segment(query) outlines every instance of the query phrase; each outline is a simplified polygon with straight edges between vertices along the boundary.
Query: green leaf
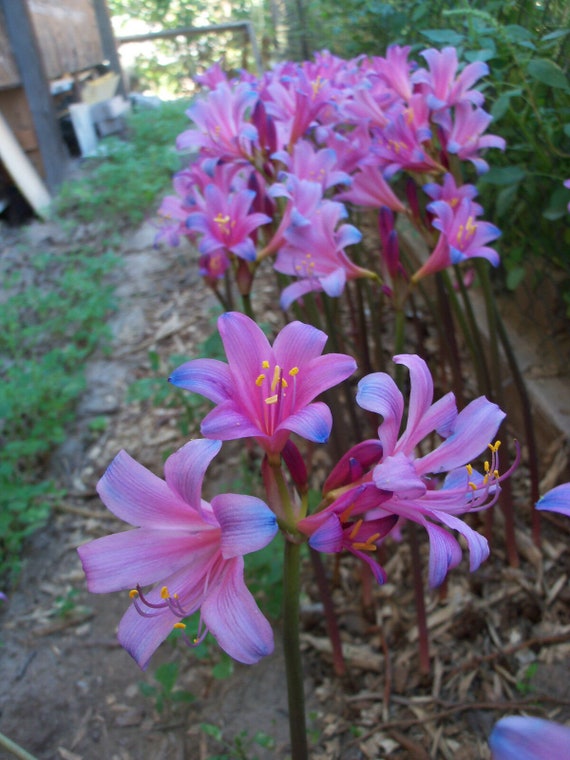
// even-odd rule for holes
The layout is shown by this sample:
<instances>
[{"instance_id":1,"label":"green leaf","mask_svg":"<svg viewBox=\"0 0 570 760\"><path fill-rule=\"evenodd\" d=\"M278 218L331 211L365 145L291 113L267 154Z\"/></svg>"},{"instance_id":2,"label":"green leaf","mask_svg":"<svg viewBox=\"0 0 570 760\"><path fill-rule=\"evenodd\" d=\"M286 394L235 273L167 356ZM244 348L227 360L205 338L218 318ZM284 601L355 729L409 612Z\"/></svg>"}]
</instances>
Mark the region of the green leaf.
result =
<instances>
[{"instance_id":1,"label":"green leaf","mask_svg":"<svg viewBox=\"0 0 570 760\"><path fill-rule=\"evenodd\" d=\"M214 666L212 670L212 674L215 678L219 680L223 680L231 676L233 672L234 668L233 661L229 656L223 655L221 660Z\"/></svg>"},{"instance_id":2,"label":"green leaf","mask_svg":"<svg viewBox=\"0 0 570 760\"><path fill-rule=\"evenodd\" d=\"M568 190L561 184L560 186L555 188L551 195L547 206L542 215L545 218L552 221L565 217L568 212L568 208L567 208L570 198Z\"/></svg>"},{"instance_id":3,"label":"green leaf","mask_svg":"<svg viewBox=\"0 0 570 760\"><path fill-rule=\"evenodd\" d=\"M481 50L471 51L465 52L464 57L469 63L477 61L487 61L493 58L496 54L496 50L486 49L479 49Z\"/></svg>"},{"instance_id":4,"label":"green leaf","mask_svg":"<svg viewBox=\"0 0 570 760\"><path fill-rule=\"evenodd\" d=\"M501 119L509 109L511 98L521 95L523 89L517 88L512 90L502 93L497 99L491 108L491 114L495 121Z\"/></svg>"},{"instance_id":5,"label":"green leaf","mask_svg":"<svg viewBox=\"0 0 570 760\"><path fill-rule=\"evenodd\" d=\"M566 123L563 127L564 134L569 137L570 137L570 123Z\"/></svg>"},{"instance_id":6,"label":"green leaf","mask_svg":"<svg viewBox=\"0 0 570 760\"><path fill-rule=\"evenodd\" d=\"M207 723L200 723L200 728L206 735L210 736L220 742L224 741L221 729L217 726L213 724Z\"/></svg>"},{"instance_id":7,"label":"green leaf","mask_svg":"<svg viewBox=\"0 0 570 760\"><path fill-rule=\"evenodd\" d=\"M420 33L433 43L458 46L464 41L464 35L459 34L453 30L449 29L435 29L431 30L425 30Z\"/></svg>"},{"instance_id":8,"label":"green leaf","mask_svg":"<svg viewBox=\"0 0 570 760\"><path fill-rule=\"evenodd\" d=\"M492 167L489 172L482 176L480 181L483 183L500 186L518 183L526 176L526 170L518 166L513 166L509 167Z\"/></svg>"},{"instance_id":9,"label":"green leaf","mask_svg":"<svg viewBox=\"0 0 570 760\"><path fill-rule=\"evenodd\" d=\"M555 31L554 31L543 36L540 41L543 42L558 39L567 35L570 33L570 29L560 29Z\"/></svg>"},{"instance_id":10,"label":"green leaf","mask_svg":"<svg viewBox=\"0 0 570 760\"><path fill-rule=\"evenodd\" d=\"M169 663L165 663L157 667L154 674L155 679L160 683L166 692L171 692L177 680L179 672L179 662L171 662Z\"/></svg>"},{"instance_id":11,"label":"green leaf","mask_svg":"<svg viewBox=\"0 0 570 760\"><path fill-rule=\"evenodd\" d=\"M527 69L528 74L534 79L553 88L557 88L568 89L568 80L563 71L558 65L551 60L542 58L534 58L529 63Z\"/></svg>"},{"instance_id":12,"label":"green leaf","mask_svg":"<svg viewBox=\"0 0 570 760\"><path fill-rule=\"evenodd\" d=\"M514 291L521 283L524 279L526 275L524 268L520 267L516 267L508 272L506 279L506 285L509 290Z\"/></svg>"}]
</instances>

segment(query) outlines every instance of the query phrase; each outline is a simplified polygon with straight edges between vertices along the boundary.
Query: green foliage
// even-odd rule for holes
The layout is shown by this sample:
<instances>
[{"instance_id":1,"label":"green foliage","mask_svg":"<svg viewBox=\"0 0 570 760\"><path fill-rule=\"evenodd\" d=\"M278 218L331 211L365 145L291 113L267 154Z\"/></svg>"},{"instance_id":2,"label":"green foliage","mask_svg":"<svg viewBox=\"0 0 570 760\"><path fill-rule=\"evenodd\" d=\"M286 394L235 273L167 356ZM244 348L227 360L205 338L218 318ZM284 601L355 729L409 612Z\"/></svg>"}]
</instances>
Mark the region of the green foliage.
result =
<instances>
[{"instance_id":1,"label":"green foliage","mask_svg":"<svg viewBox=\"0 0 570 760\"><path fill-rule=\"evenodd\" d=\"M132 113L128 119L128 132L124 140L113 136L102 141L99 156L85 159L83 175L80 179L72 180L64 184L58 197L57 212L63 218L71 216L75 222L90 223L96 222L109 234L142 222L149 210L154 210L157 197L170 189L172 174L181 168L174 145L176 136L188 126L189 122L185 114L186 102L172 101L161 104L161 108Z\"/></svg>"},{"instance_id":2,"label":"green foliage","mask_svg":"<svg viewBox=\"0 0 570 760\"><path fill-rule=\"evenodd\" d=\"M63 442L66 426L72 418L74 403L84 388L83 364L86 358L107 334L104 320L113 305L111 293L103 285L104 276L116 264L117 258L109 253L98 254L92 249L73 249L50 258L38 251L29 261L25 279L17 271L5 277L0 295L0 434L0 576L13 576L18 572L24 539L47 520L53 500L61 496L52 483L39 475L55 446Z\"/></svg>"},{"instance_id":3,"label":"green foliage","mask_svg":"<svg viewBox=\"0 0 570 760\"><path fill-rule=\"evenodd\" d=\"M254 745L271 750L275 748L275 740L271 736L260 731L256 732L254 736L250 738L248 730L243 730L230 742L224 738L222 730L214 724L204 722L200 724L200 728L203 733L217 742L223 745L225 751L222 754L210 755L209 760L256 760L256 756L251 754L254 749Z\"/></svg>"},{"instance_id":4,"label":"green foliage","mask_svg":"<svg viewBox=\"0 0 570 760\"><path fill-rule=\"evenodd\" d=\"M504 154L494 149L490 154L491 171L480 178L467 166L465 180L478 183L486 218L498 225L503 232L499 248L503 263L503 285L512 290L531 274L535 284L557 272L562 301L570 315L570 218L567 210L570 194L561 183L570 176L570 83L568 78L570 34L570 14L566 2L533 3L522 0L459 3L448 0L435 4L422 0L413 0L404 7L395 1L349 0L341 5L319 2L309 4L312 49L327 47L334 53L345 56L362 54L383 55L389 44L411 44L413 55L429 46L456 46L461 62L486 61L491 73L482 81L486 100L485 107L495 119L489 131L504 138L508 144Z\"/></svg>"},{"instance_id":5,"label":"green foliage","mask_svg":"<svg viewBox=\"0 0 570 760\"><path fill-rule=\"evenodd\" d=\"M159 39L147 44L144 55L138 56L135 62L135 70L131 72L132 89L143 91L166 92L175 95L186 95L194 91L193 76L222 58L227 69L246 67L247 40L243 30L211 34L203 34L198 37L179 36L167 39ZM232 3L230 19L227 14L227 7L200 0L109 0L109 7L117 30L129 19L145 22L150 30L157 31L193 26L201 27L231 21L250 20L250 5L243 0Z\"/></svg>"},{"instance_id":6,"label":"green foliage","mask_svg":"<svg viewBox=\"0 0 570 760\"><path fill-rule=\"evenodd\" d=\"M142 681L139 685L141 693L145 696L153 699L156 709L159 713L163 713L167 708L173 710L176 705L185 704L189 704L195 701L195 697L191 692L181 689L175 687L180 674L180 663L177 661L173 661L162 664L156 668L153 675L155 683L151 684Z\"/></svg>"}]
</instances>

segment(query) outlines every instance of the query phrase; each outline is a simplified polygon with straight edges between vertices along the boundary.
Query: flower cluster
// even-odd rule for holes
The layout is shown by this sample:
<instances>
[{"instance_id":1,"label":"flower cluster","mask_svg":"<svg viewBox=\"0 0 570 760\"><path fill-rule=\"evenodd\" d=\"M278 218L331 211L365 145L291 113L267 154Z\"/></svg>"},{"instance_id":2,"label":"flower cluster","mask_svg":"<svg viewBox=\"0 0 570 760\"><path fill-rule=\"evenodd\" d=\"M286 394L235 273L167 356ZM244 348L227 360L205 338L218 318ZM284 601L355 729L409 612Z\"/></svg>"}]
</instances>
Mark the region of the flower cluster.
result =
<instances>
[{"instance_id":1,"label":"flower cluster","mask_svg":"<svg viewBox=\"0 0 570 760\"><path fill-rule=\"evenodd\" d=\"M179 367L170 378L174 384L205 396L216 405L202 421L204 439L192 440L165 461L165 482L121 451L97 486L100 496L109 509L135 529L95 540L79 548L89 587L95 594L128 589L132 602L119 627L119 640L143 668L170 630L179 628L189 644L194 646L210 631L223 649L240 662L253 663L273 651L272 629L244 583L244 555L267 546L281 527L288 541L307 542L316 550L331 553L349 551L369 564L380 584L386 576L376 560L376 548L403 519L422 524L431 539L429 581L436 586L461 559L461 548L449 530L461 533L469 546L472 571L489 555L486 540L460 519L464 514L485 509L496 501L504 475L499 474L498 443L492 441L505 414L483 396L459 412L451 392L434 402L432 378L425 362L416 355L399 355L393 359L410 370L411 386L406 427L400 434L405 399L387 373L373 373L360 380L356 400L360 407L381 417L377 439L363 441L348 451L332 470L324 486L323 502L308 515L306 465L291 435L315 442L326 442L333 420L328 406L315 397L349 377L356 369L355 360L344 354L322 354L327 335L311 326L294 321L284 328L271 345L257 324L241 313L225 313L218 323L228 362L198 358ZM205 471L225 440L254 438L265 452L263 471L268 503L248 495L220 494L207 503L200 494ZM184 633L186 617L200 609L199 633L192 639ZM472 467L471 461L487 449L491 453L480 474ZM280 471L283 462L297 493L292 499ZM435 430L443 441L434 448L425 448Z\"/></svg>"},{"instance_id":2,"label":"flower cluster","mask_svg":"<svg viewBox=\"0 0 570 760\"><path fill-rule=\"evenodd\" d=\"M356 262L351 248L361 240L360 231L343 220L354 206L405 214L434 248L426 264L410 275L413 283L426 275L474 257L485 257L496 266L499 255L486 245L500 235L496 227L479 219L483 209L473 202L474 186L456 184L461 162L469 162L479 174L489 169L483 155L488 148L505 148L502 138L485 133L492 118L483 109L484 96L473 86L489 72L484 62L474 62L460 69L455 48L423 50L424 67L409 59L409 47L391 46L384 57L345 60L323 51L311 62L280 64L257 79L248 73L230 81L218 67L202 81L210 88L187 112L194 126L179 136L178 149L192 151L192 166L174 177L175 194L164 199L160 212L166 221L159 235L172 243L185 236L197 242L202 274L213 288L232 264L253 274L258 261L271 256L276 270L291 277L293 282L283 290L281 304L284 309L310 291L323 291L331 296L341 295L348 280L359 278L383 279L383 267L365 267ZM417 193L403 201L395 190L404 176L433 199L417 204ZM382 256L390 255L382 244Z\"/></svg>"}]
</instances>

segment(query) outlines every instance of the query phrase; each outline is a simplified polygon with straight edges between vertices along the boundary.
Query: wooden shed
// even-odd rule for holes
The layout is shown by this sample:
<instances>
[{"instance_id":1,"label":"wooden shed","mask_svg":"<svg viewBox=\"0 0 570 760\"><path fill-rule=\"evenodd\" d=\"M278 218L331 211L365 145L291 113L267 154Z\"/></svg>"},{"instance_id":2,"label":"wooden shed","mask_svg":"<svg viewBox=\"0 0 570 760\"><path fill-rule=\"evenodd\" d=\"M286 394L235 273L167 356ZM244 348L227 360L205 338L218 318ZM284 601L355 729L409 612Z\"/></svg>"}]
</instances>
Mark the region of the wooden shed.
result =
<instances>
[{"instance_id":1,"label":"wooden shed","mask_svg":"<svg viewBox=\"0 0 570 760\"><path fill-rule=\"evenodd\" d=\"M57 186L63 178L67 161L67 154L57 116L54 98L58 80L71 77L77 83L81 73L107 62L114 71L120 74L120 66L108 11L105 0L0 0L0 112L20 145L51 189Z\"/></svg>"}]
</instances>

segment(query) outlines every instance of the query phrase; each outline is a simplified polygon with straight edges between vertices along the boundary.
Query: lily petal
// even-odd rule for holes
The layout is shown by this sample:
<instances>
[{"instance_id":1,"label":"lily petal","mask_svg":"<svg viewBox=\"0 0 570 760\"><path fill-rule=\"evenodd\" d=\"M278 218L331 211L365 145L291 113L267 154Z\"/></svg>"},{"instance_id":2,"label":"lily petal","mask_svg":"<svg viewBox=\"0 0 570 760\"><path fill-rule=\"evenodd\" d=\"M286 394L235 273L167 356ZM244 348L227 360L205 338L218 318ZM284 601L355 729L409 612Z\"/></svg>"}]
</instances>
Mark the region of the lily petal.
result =
<instances>
[{"instance_id":1,"label":"lily petal","mask_svg":"<svg viewBox=\"0 0 570 760\"><path fill-rule=\"evenodd\" d=\"M277 521L275 515L263 501L253 496L230 494L222 494L214 497L211 502L212 508L221 528L222 532L220 548L224 559L240 556L262 549L270 543L278 531Z\"/></svg>"},{"instance_id":2,"label":"lily petal","mask_svg":"<svg viewBox=\"0 0 570 760\"><path fill-rule=\"evenodd\" d=\"M220 645L231 657L246 664L253 664L272 652L274 647L273 633L270 625L259 609L253 597L245 585L243 578L243 557L226 561L223 571L217 577L215 586L208 589L207 597L202 606L202 616L205 623Z\"/></svg>"}]
</instances>

